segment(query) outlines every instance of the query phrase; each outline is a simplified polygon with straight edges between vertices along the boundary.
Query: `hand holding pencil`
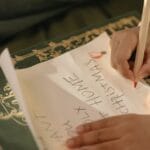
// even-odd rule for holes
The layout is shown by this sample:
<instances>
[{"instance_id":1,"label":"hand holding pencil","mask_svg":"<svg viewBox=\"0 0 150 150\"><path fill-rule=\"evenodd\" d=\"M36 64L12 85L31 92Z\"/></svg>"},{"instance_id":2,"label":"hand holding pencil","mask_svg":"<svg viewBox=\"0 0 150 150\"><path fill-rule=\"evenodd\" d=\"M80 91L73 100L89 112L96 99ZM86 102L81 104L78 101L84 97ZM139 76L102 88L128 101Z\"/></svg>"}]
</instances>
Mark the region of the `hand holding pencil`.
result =
<instances>
[{"instance_id":1,"label":"hand holding pencil","mask_svg":"<svg viewBox=\"0 0 150 150\"><path fill-rule=\"evenodd\" d=\"M135 27L135 28L123 30L118 32L114 33L111 40L111 50L112 48L111 55L111 60L112 66L116 69L125 77L131 80L134 80L134 71L133 73L134 65L135 62L133 57L133 60L132 57L134 54L134 53L136 50L139 40L139 27ZM137 76L139 80L140 80L148 76L150 76L150 39L147 43L146 48L144 54L144 60L140 70L139 71Z\"/></svg>"},{"instance_id":2,"label":"hand holding pencil","mask_svg":"<svg viewBox=\"0 0 150 150\"><path fill-rule=\"evenodd\" d=\"M124 76L134 81L135 85L141 79L150 75L150 2L149 0L145 0L144 2L142 18L140 29L138 27L136 28L126 30L115 33L112 37L111 43L112 51L111 59L112 63L112 66L116 69ZM135 55L135 59L133 59L134 53Z\"/></svg>"}]
</instances>

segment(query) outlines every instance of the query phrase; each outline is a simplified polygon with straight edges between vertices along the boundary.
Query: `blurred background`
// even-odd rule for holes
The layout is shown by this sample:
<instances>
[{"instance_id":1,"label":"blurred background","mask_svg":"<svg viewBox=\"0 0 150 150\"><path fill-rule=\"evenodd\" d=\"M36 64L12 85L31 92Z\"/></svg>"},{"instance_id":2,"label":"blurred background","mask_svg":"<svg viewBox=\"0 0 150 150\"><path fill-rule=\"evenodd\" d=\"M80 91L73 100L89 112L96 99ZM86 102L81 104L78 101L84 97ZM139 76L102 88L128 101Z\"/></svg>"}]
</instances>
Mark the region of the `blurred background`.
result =
<instances>
[{"instance_id":1,"label":"blurred background","mask_svg":"<svg viewBox=\"0 0 150 150\"><path fill-rule=\"evenodd\" d=\"M8 47L12 51L26 48L45 40L64 36L74 32L91 25L96 24L102 24L110 19L126 14L133 11L136 11L140 17L141 13L143 4L143 0L83 0L12 0L0 0L0 52L3 48Z\"/></svg>"}]
</instances>

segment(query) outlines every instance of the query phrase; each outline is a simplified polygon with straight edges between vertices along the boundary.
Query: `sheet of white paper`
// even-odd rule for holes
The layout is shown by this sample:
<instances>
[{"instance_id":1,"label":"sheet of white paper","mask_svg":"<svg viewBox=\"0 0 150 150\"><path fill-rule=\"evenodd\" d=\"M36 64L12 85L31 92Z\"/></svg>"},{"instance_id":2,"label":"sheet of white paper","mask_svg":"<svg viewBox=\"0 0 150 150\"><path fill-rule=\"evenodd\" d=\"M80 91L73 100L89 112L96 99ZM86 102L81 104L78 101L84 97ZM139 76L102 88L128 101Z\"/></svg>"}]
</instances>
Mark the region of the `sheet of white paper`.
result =
<instances>
[{"instance_id":1,"label":"sheet of white paper","mask_svg":"<svg viewBox=\"0 0 150 150\"><path fill-rule=\"evenodd\" d=\"M17 71L17 75L21 89L19 92L19 87L13 89L18 93L22 92L26 105L24 109L25 114L29 116L30 120L28 124L32 124L32 128L37 134L38 140L44 145L44 149L53 150L65 150L64 141L69 137L75 135L75 127L79 124L115 115L130 113L149 114L149 109L148 104L150 93L150 88L140 83L137 88L133 88L132 82L125 79L110 67L110 62L109 38L105 33L91 42L83 46L54 59L48 61L34 66L30 68ZM90 58L89 53L93 51L107 51L107 54L100 59L96 60ZM4 73L11 74L8 78L14 75L15 78L15 72L9 70ZM13 88L17 85L14 79L9 80ZM8 68L11 62L5 62ZM2 66L5 71L6 66ZM25 105L21 100L20 102ZM1 61L2 65L3 61Z\"/></svg>"}]
</instances>

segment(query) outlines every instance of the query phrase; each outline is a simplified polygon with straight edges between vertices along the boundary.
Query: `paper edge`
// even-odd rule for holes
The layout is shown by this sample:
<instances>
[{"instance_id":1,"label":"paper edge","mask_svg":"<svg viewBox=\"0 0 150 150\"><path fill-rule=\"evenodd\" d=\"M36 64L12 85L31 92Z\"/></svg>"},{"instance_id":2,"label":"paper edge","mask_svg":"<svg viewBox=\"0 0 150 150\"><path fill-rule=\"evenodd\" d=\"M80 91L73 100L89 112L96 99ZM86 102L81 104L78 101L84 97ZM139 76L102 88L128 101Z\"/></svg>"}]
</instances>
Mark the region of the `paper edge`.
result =
<instances>
[{"instance_id":1,"label":"paper edge","mask_svg":"<svg viewBox=\"0 0 150 150\"><path fill-rule=\"evenodd\" d=\"M33 138L35 141L37 145L40 149L40 150L44 148L43 147L41 143L38 138L39 137L32 123L31 117L29 112L28 109L26 101L23 95L23 93L21 87L19 83L19 80L18 80L16 72L12 62L10 54L8 48L4 49L0 56L0 66L2 70L12 89L18 102L20 109L22 110L26 120L28 126L30 131L31 131ZM10 73L11 71L11 76L13 77L15 84L12 83L8 73ZM18 91L15 90L17 89Z\"/></svg>"}]
</instances>

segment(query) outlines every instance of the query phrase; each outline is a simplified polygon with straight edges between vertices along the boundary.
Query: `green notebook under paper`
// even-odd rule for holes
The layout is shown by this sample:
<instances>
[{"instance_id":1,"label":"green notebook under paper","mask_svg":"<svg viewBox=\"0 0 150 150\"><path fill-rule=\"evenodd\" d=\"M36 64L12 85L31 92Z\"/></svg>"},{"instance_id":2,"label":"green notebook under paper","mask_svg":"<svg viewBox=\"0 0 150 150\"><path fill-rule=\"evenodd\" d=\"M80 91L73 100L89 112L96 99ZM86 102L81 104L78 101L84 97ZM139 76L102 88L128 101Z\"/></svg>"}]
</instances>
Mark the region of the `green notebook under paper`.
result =
<instances>
[{"instance_id":1,"label":"green notebook under paper","mask_svg":"<svg viewBox=\"0 0 150 150\"><path fill-rule=\"evenodd\" d=\"M125 27L132 27L138 24L138 19L132 15L121 19L117 19L106 25L101 27L96 26L85 30L72 36L71 34L68 38L51 40L40 44L30 49L22 50L11 54L13 63L16 69L29 68L26 70L17 71L17 78L21 87L21 92L18 92L14 86L13 82L17 85L14 79L10 79L5 73L11 69L7 70L12 61L8 62L1 61L1 65L3 65L5 74L11 82L7 82L3 72L0 73L0 117L0 144L4 150L31 150L46 149L57 150L65 148L63 144L66 139L74 134L73 130L75 126L81 123L107 117L112 115L129 113L131 112L144 113L148 113L149 110L147 106L149 95L149 88L147 84L140 84L137 90L142 91L147 95L142 104L137 102L135 106L131 103L128 107L128 99L132 98L135 99L137 95L124 95L118 90L124 86L130 86L128 85L121 85L108 80L112 77L107 76L107 70L105 66L109 56L109 47L107 49L109 37L105 34L98 36L104 31L111 33ZM93 84L94 80L89 76L82 81L81 81L84 76L82 70L86 69L84 73L91 75L96 72L89 72L88 67L92 67L93 63L96 63L95 65L100 65L104 70L98 77L101 75L101 80L107 81L107 91L109 87L109 94L104 88L100 96L97 85ZM107 54L103 58L102 63L98 64L95 61L87 61L87 68L84 68L83 62L79 61L77 64L76 57L81 53L88 54L92 51L106 51ZM110 99L105 94L110 96L113 91L116 97L123 99L122 103L118 104L112 104ZM54 59L48 60L77 47L79 48ZM76 114L80 107L84 107L85 111L80 114ZM71 80L76 80L77 82L81 82L80 87L73 86L75 83ZM67 97L72 100L63 102L63 99L58 97L68 96ZM12 67L11 77L16 77ZM43 96L47 94L42 92L48 92L52 96ZM27 96L20 97L19 99L15 98L23 95L19 93L22 93ZM103 102L103 99L108 99L108 104ZM72 122L70 114L76 119ZM107 80L102 79L102 75L105 75ZM102 104L105 108L104 110L100 109ZM67 110L62 109L64 104L67 109ZM97 46L97 40L101 41ZM7 54L2 56L9 58ZM14 88L14 94L10 86ZM6 67L4 66L8 63L10 64ZM40 66L44 70L38 69ZM119 76L119 81L123 79ZM143 100L143 95L139 95ZM56 99L56 101L51 101L51 99ZM131 83L131 89L134 90ZM85 45L85 47L81 47L81 45ZM113 72L115 76L117 72ZM40 86L43 88L35 88ZM60 95L54 92L57 91ZM25 81L26 85L23 86ZM1 57L2 60L5 57ZM3 60L9 60L8 58ZM81 65L83 68L79 68ZM29 84L33 82L35 84ZM53 87L49 87L50 84ZM18 107L20 103L21 107ZM36 104L41 104L37 106ZM46 64L50 62L50 64ZM47 67L49 67L49 71ZM58 85L58 81L60 81Z\"/></svg>"}]
</instances>

